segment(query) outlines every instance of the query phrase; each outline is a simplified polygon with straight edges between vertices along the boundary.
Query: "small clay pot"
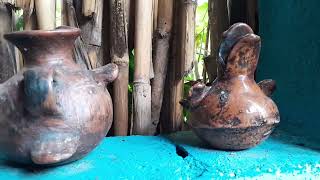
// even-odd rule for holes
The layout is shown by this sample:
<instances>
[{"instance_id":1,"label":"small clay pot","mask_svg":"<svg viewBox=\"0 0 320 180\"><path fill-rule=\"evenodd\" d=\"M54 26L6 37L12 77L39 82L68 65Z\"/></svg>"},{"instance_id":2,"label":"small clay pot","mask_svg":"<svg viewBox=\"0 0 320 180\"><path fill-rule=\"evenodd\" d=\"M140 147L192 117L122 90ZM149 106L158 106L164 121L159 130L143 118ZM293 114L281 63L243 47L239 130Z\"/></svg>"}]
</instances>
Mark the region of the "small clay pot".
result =
<instances>
[{"instance_id":1,"label":"small clay pot","mask_svg":"<svg viewBox=\"0 0 320 180\"><path fill-rule=\"evenodd\" d=\"M202 139L214 148L225 150L240 150L249 148L255 146L268 137L274 128L280 122L279 112L277 106L269 97L275 88L275 82L272 80L265 80L257 84L254 79L254 75L258 61L261 43L260 37L254 34L251 28L247 24L239 23L230 27L227 31L223 33L223 40L220 46L218 61L219 67L218 76L214 82L213 81L209 87L201 83L196 83L191 89L188 97L180 103L189 110L191 115L188 122L196 134Z\"/></svg>"},{"instance_id":2,"label":"small clay pot","mask_svg":"<svg viewBox=\"0 0 320 180\"><path fill-rule=\"evenodd\" d=\"M73 57L74 41L80 34L80 30L76 28L64 27L51 31L25 31L6 34L4 37L19 48L25 60L25 66L23 70L4 83L0 85L0 151L8 161L38 165L54 165L66 163L79 159L95 148L107 133L112 123L113 116L112 101L110 96L106 88L106 84L113 81L117 77L118 69L115 64L109 64L92 71L80 67L75 61Z\"/></svg>"}]
</instances>

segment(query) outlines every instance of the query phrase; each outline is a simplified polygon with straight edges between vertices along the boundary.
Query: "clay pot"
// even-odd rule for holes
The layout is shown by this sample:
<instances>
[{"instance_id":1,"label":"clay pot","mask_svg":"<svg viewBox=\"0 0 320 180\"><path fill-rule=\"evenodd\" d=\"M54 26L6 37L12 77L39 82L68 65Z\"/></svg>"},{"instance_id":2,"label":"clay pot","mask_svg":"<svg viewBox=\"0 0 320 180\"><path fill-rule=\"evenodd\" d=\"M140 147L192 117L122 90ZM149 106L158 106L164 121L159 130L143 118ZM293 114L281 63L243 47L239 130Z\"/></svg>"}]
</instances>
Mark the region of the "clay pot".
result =
<instances>
[{"instance_id":1,"label":"clay pot","mask_svg":"<svg viewBox=\"0 0 320 180\"><path fill-rule=\"evenodd\" d=\"M25 66L23 70L4 83L0 85L0 151L8 160L23 163L42 165L55 165L70 162L79 159L95 148L107 133L112 123L113 116L112 101L105 85L115 79L118 73L118 67L114 64L109 64L98 69L90 71L77 65L73 58L73 47L75 39L80 35L80 30L76 28L64 27L51 31L25 31L6 34L4 37L19 48L25 60Z\"/></svg>"},{"instance_id":2,"label":"clay pot","mask_svg":"<svg viewBox=\"0 0 320 180\"><path fill-rule=\"evenodd\" d=\"M279 113L276 104L268 97L275 88L275 82L272 80L265 80L257 84L254 80L254 75L258 61L261 43L260 37L254 34L251 28L247 24L239 23L230 27L227 31L223 33L223 40L220 46L218 59L219 69L218 76L214 82L209 86L199 83L194 84L189 93L189 97L181 102L183 106L189 109L191 115L188 122L196 134L202 139L214 148L226 150L240 150L249 148L255 146L268 137L274 128L280 121Z\"/></svg>"}]
</instances>

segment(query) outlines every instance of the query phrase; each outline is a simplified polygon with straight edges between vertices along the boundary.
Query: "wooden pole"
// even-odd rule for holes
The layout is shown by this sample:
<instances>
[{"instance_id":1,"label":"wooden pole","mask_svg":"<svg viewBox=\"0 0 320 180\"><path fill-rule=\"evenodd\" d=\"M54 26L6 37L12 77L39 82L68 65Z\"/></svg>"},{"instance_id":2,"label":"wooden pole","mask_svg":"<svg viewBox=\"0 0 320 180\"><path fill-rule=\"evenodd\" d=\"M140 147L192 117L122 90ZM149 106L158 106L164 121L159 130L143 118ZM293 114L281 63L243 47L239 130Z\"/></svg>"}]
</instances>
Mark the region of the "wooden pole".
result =
<instances>
[{"instance_id":1,"label":"wooden pole","mask_svg":"<svg viewBox=\"0 0 320 180\"><path fill-rule=\"evenodd\" d=\"M79 28L76 12L73 2L73 0L63 0L62 5L63 5L62 16L62 24L65 25L66 25ZM75 42L74 55L75 62L77 63L84 68L86 68L90 69L91 68L91 64L89 59L85 44L82 39L83 38L77 38Z\"/></svg>"},{"instance_id":2,"label":"wooden pole","mask_svg":"<svg viewBox=\"0 0 320 180\"><path fill-rule=\"evenodd\" d=\"M37 20L36 14L34 6L34 0L16 0L15 3L15 7L20 8L23 10L23 17L24 25L23 29L26 30L31 30L38 29ZM17 71L20 71L22 68L24 63L22 55L20 51L15 46L15 55L16 65Z\"/></svg>"},{"instance_id":3,"label":"wooden pole","mask_svg":"<svg viewBox=\"0 0 320 180\"><path fill-rule=\"evenodd\" d=\"M103 58L102 39L102 28L103 8L103 0L97 0L90 2L94 4L95 2L94 7L95 7L94 11L89 17L85 16L87 14L83 14L83 9L82 11L84 1L76 0L74 0L73 3L76 11L76 15L79 27L81 28L81 39L82 39L86 49L89 60L88 68L93 69L102 66L106 64L105 61L107 61ZM93 6L92 4L89 6Z\"/></svg>"},{"instance_id":4,"label":"wooden pole","mask_svg":"<svg viewBox=\"0 0 320 180\"><path fill-rule=\"evenodd\" d=\"M39 29L47 30L51 30L55 28L55 20L56 22L55 15L56 11L55 6L55 0L35 0L35 4L36 10L37 18Z\"/></svg>"},{"instance_id":5,"label":"wooden pole","mask_svg":"<svg viewBox=\"0 0 320 180\"><path fill-rule=\"evenodd\" d=\"M180 19L180 26L179 30L180 38L180 46L179 55L181 63L181 69L178 70L182 73L181 76L184 76L188 74L192 70L195 57L195 17L196 13L197 1L195 0L180 0L181 2L180 7L181 5L180 14L181 12Z\"/></svg>"},{"instance_id":6,"label":"wooden pole","mask_svg":"<svg viewBox=\"0 0 320 180\"><path fill-rule=\"evenodd\" d=\"M169 56L169 51L171 35L171 32L173 24L173 4L174 4L172 0L160 0L158 5L159 9L158 14L158 22L157 28L155 32L155 44L153 64L154 68L154 72L155 76L152 82L152 98L151 102L152 102L151 106L152 114L152 134L155 134L156 132L159 121L162 104L165 81L167 72L167 68Z\"/></svg>"},{"instance_id":7,"label":"wooden pole","mask_svg":"<svg viewBox=\"0 0 320 180\"><path fill-rule=\"evenodd\" d=\"M15 65L15 54L13 46L6 41L3 37L4 34L12 31L13 27L12 19L13 17L12 10L8 5L7 7L4 3L0 3L0 23L1 21L0 30L0 79L0 83L4 82L12 76L13 76L16 70Z\"/></svg>"},{"instance_id":8,"label":"wooden pole","mask_svg":"<svg viewBox=\"0 0 320 180\"><path fill-rule=\"evenodd\" d=\"M20 8L23 9L23 16L24 26L24 30L28 30L37 29L37 22L34 4L34 0L16 0L16 4L15 6Z\"/></svg>"},{"instance_id":9,"label":"wooden pole","mask_svg":"<svg viewBox=\"0 0 320 180\"><path fill-rule=\"evenodd\" d=\"M209 0L209 8L208 6L209 13L210 35L211 55L205 59L205 64L209 79L210 83L211 82L216 78L217 74L217 69L218 69L216 60L218 53L219 47L222 37L222 33L228 28L229 24L229 19L228 12L227 1L223 0Z\"/></svg>"},{"instance_id":10,"label":"wooden pole","mask_svg":"<svg viewBox=\"0 0 320 180\"><path fill-rule=\"evenodd\" d=\"M135 19L135 61L134 84L133 92L134 104L134 115L133 134L140 134L147 135L151 134L151 129L152 125L151 118L151 90L149 76L150 78L150 69L152 49L152 27L153 25L152 20L152 15L153 1L149 0L136 0Z\"/></svg>"},{"instance_id":11,"label":"wooden pole","mask_svg":"<svg viewBox=\"0 0 320 180\"><path fill-rule=\"evenodd\" d=\"M114 135L119 136L126 136L128 132L128 93L129 71L129 65L128 42L128 26L129 14L130 0L110 0L110 6L112 10L111 15L111 50L111 54L112 62L118 65L119 69L119 74L118 78L114 81L113 86L113 94L114 116L114 120L113 125L114 131Z\"/></svg>"},{"instance_id":12,"label":"wooden pole","mask_svg":"<svg viewBox=\"0 0 320 180\"><path fill-rule=\"evenodd\" d=\"M82 5L82 11L83 15L87 17L92 16L95 12L96 0L83 0Z\"/></svg>"},{"instance_id":13,"label":"wooden pole","mask_svg":"<svg viewBox=\"0 0 320 180\"><path fill-rule=\"evenodd\" d=\"M258 7L257 0L230 0L229 12L230 14L230 24L233 24L238 22L242 22L248 24L253 29L255 33L258 33Z\"/></svg>"},{"instance_id":14,"label":"wooden pole","mask_svg":"<svg viewBox=\"0 0 320 180\"><path fill-rule=\"evenodd\" d=\"M210 35L210 25L208 22L208 26L206 32L207 32L206 37L205 47L204 56L202 57L206 58L207 57L209 53L209 49ZM203 67L203 75L202 73L203 79L203 81L206 85L207 81L207 72L205 64Z\"/></svg>"},{"instance_id":15,"label":"wooden pole","mask_svg":"<svg viewBox=\"0 0 320 180\"><path fill-rule=\"evenodd\" d=\"M158 20L158 12L159 14L158 10L159 0L153 0L153 32L156 31L158 23L157 24Z\"/></svg>"},{"instance_id":16,"label":"wooden pole","mask_svg":"<svg viewBox=\"0 0 320 180\"><path fill-rule=\"evenodd\" d=\"M193 61L194 53L194 45L188 43L194 43L194 39L186 39L192 37L194 38L194 34L188 34L194 32L194 26L195 22L190 22L194 20L194 15L196 7L196 2L188 0L180 0L178 1L174 1L174 30L173 38L171 46L174 47L170 54L170 58L168 66L165 95L163 106L160 119L161 125L161 133L169 133L181 130L183 123L183 108L179 103L183 96L183 89L184 85L183 76L187 71L186 62L189 60ZM193 52L185 54L188 49Z\"/></svg>"}]
</instances>

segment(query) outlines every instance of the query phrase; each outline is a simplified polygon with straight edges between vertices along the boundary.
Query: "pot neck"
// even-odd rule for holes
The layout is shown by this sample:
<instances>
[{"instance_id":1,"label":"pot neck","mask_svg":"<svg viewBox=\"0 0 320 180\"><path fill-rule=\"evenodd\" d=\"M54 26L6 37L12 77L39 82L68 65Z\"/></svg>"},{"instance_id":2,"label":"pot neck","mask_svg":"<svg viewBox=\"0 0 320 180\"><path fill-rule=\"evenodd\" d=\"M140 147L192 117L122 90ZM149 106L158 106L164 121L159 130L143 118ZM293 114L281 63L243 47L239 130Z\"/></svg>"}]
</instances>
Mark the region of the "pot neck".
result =
<instances>
[{"instance_id":1,"label":"pot neck","mask_svg":"<svg viewBox=\"0 0 320 180\"><path fill-rule=\"evenodd\" d=\"M60 27L56 29L51 31L38 30L14 32L4 35L5 38L16 46L21 52L24 58L25 62L25 66L44 66L54 64L67 64L74 65L75 63L73 56L74 41L80 34L80 30L76 28L66 27Z\"/></svg>"}]
</instances>

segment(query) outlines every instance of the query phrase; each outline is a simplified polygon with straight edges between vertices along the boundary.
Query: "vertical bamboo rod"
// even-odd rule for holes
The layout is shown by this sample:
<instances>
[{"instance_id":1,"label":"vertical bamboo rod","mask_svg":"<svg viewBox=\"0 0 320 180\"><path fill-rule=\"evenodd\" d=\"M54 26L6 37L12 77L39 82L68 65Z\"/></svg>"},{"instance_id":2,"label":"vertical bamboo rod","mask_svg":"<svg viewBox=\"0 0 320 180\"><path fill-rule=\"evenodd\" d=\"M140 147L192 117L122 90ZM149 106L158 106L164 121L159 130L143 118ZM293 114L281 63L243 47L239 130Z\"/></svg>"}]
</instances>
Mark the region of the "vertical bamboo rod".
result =
<instances>
[{"instance_id":1,"label":"vertical bamboo rod","mask_svg":"<svg viewBox=\"0 0 320 180\"><path fill-rule=\"evenodd\" d=\"M257 0L229 0L230 2L229 8L230 24L233 24L238 22L242 22L248 24L254 31L256 34L258 31L258 4Z\"/></svg>"},{"instance_id":2,"label":"vertical bamboo rod","mask_svg":"<svg viewBox=\"0 0 320 180\"><path fill-rule=\"evenodd\" d=\"M209 6L208 8L209 12L210 34L210 41L211 55L204 60L209 79L210 83L211 82L216 78L217 74L217 70L218 68L216 60L218 53L219 44L220 44L222 36L222 33L228 28L229 24L229 19L228 12L227 1L215 0L209 0Z\"/></svg>"},{"instance_id":3,"label":"vertical bamboo rod","mask_svg":"<svg viewBox=\"0 0 320 180\"><path fill-rule=\"evenodd\" d=\"M153 0L153 32L156 31L158 23L157 24L158 20L158 12L159 0Z\"/></svg>"},{"instance_id":4,"label":"vertical bamboo rod","mask_svg":"<svg viewBox=\"0 0 320 180\"><path fill-rule=\"evenodd\" d=\"M0 76L0 83L4 82L12 76L14 75L16 69L15 64L15 55L13 46L9 43L3 38L3 35L12 31L13 29L13 24L15 23L12 23L13 18L12 9L8 6L3 3L0 3L0 20L1 24L0 29Z\"/></svg>"},{"instance_id":5,"label":"vertical bamboo rod","mask_svg":"<svg viewBox=\"0 0 320 180\"><path fill-rule=\"evenodd\" d=\"M70 25L68 23L68 9L67 11L68 7L67 4L67 0L60 0L61 2L61 24L65 26L66 26Z\"/></svg>"},{"instance_id":6,"label":"vertical bamboo rod","mask_svg":"<svg viewBox=\"0 0 320 180\"><path fill-rule=\"evenodd\" d=\"M54 29L55 27L55 5L55 0L35 0L35 4L36 10L37 18L39 29L48 30Z\"/></svg>"},{"instance_id":7,"label":"vertical bamboo rod","mask_svg":"<svg viewBox=\"0 0 320 180\"><path fill-rule=\"evenodd\" d=\"M163 103L161 111L160 122L161 125L160 128L161 133L169 133L181 130L183 122L183 109L179 102L183 97L183 81L184 63L181 56L181 44L183 37L181 31L181 27L186 25L181 25L182 21L182 17L184 8L184 0L174 1L174 14L173 35L171 43L171 49L169 58L167 75Z\"/></svg>"},{"instance_id":8,"label":"vertical bamboo rod","mask_svg":"<svg viewBox=\"0 0 320 180\"><path fill-rule=\"evenodd\" d=\"M81 0L83 1L82 4L82 12L84 16L89 17L87 16L92 16L95 12L95 10L96 0Z\"/></svg>"},{"instance_id":9,"label":"vertical bamboo rod","mask_svg":"<svg viewBox=\"0 0 320 180\"><path fill-rule=\"evenodd\" d=\"M152 15L153 1L147 0L136 0L135 19L135 61L134 84L133 94L134 98L134 115L133 134L142 134L147 135L151 134L151 128L152 124L151 119L151 90L149 77L150 75L150 70L152 47L152 25L153 27L152 19Z\"/></svg>"},{"instance_id":10,"label":"vertical bamboo rod","mask_svg":"<svg viewBox=\"0 0 320 180\"><path fill-rule=\"evenodd\" d=\"M206 36L205 48L204 55L203 57L205 58L207 57L209 53L209 49L210 35L210 24L209 22L206 30L207 33ZM206 85L207 81L207 72L205 64L203 67L203 75L202 73L203 79L203 81Z\"/></svg>"},{"instance_id":11,"label":"vertical bamboo rod","mask_svg":"<svg viewBox=\"0 0 320 180\"><path fill-rule=\"evenodd\" d=\"M181 47L179 51L179 56L181 59L181 69L179 70L182 74L179 76L184 76L186 75L192 70L195 57L195 17L196 13L197 1L195 0L181 0L180 8L180 27L179 31L180 35L180 43Z\"/></svg>"},{"instance_id":12,"label":"vertical bamboo rod","mask_svg":"<svg viewBox=\"0 0 320 180\"><path fill-rule=\"evenodd\" d=\"M83 5L83 1L76 0L72 1L76 11L76 19L81 30L81 38L82 42L81 43L84 47L81 53L82 54L86 54L87 57L89 62L86 63L89 69L96 68L105 65L106 59L103 58L102 37L102 26L103 10L104 2L109 2L107 1L99 0L95 0L95 9L92 15L89 17L84 16L82 11Z\"/></svg>"},{"instance_id":13,"label":"vertical bamboo rod","mask_svg":"<svg viewBox=\"0 0 320 180\"><path fill-rule=\"evenodd\" d=\"M163 98L164 88L167 71L167 67L168 63L171 34L173 23L173 4L174 4L172 0L160 0L158 5L159 9L158 14L158 22L157 29L155 32L155 43L154 56L153 63L155 76L152 82L152 101L151 99L152 105L151 107L152 111L152 133L155 135L159 121Z\"/></svg>"},{"instance_id":14,"label":"vertical bamboo rod","mask_svg":"<svg viewBox=\"0 0 320 180\"><path fill-rule=\"evenodd\" d=\"M114 116L114 121L113 125L114 131L114 135L123 136L127 135L128 131L128 93L129 71L129 65L128 42L128 26L129 14L130 0L110 0L110 6L112 10L111 15L111 54L112 62L118 65L119 69L119 74L118 78L114 81L113 86L113 94Z\"/></svg>"}]
</instances>

